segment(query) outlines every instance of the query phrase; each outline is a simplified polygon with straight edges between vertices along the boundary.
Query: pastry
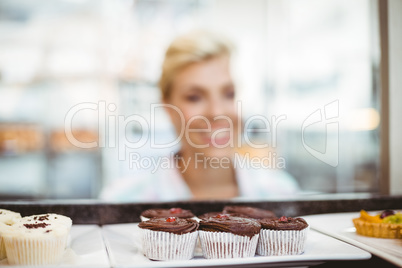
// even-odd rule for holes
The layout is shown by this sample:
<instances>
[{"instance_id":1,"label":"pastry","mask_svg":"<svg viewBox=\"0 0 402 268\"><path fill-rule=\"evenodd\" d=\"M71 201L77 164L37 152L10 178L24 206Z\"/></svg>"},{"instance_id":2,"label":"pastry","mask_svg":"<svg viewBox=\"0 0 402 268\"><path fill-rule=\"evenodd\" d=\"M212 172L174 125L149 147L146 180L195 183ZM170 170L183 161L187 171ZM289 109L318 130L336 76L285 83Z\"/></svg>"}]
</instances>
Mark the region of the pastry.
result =
<instances>
[{"instance_id":1,"label":"pastry","mask_svg":"<svg viewBox=\"0 0 402 268\"><path fill-rule=\"evenodd\" d=\"M36 265L57 264L61 259L66 247L68 237L72 223L71 218L56 214L43 214L41 215L35 215L22 218L2 233L8 261L9 264L14 265Z\"/></svg>"},{"instance_id":2,"label":"pastry","mask_svg":"<svg viewBox=\"0 0 402 268\"><path fill-rule=\"evenodd\" d=\"M354 218L353 223L356 229L356 232L360 235L381 238L402 238L402 213L398 213L394 211L390 210L386 210L373 216L368 213L364 210L361 210L359 218Z\"/></svg>"},{"instance_id":3,"label":"pastry","mask_svg":"<svg viewBox=\"0 0 402 268\"><path fill-rule=\"evenodd\" d=\"M265 256L280 255L297 255L304 252L305 243L309 226L305 220L301 218L283 217L276 219L264 219L260 220L261 227L260 238L257 248L257 254Z\"/></svg>"},{"instance_id":4,"label":"pastry","mask_svg":"<svg viewBox=\"0 0 402 268\"><path fill-rule=\"evenodd\" d=\"M155 260L187 260L193 258L198 235L197 228L198 230L198 222L192 219L185 219L173 217L168 217L166 218L152 218L146 221L141 222L138 226L142 231L142 247L144 255L150 259Z\"/></svg>"},{"instance_id":5,"label":"pastry","mask_svg":"<svg viewBox=\"0 0 402 268\"><path fill-rule=\"evenodd\" d=\"M209 259L252 257L256 254L255 253L261 227L260 223L257 220L240 217L236 217L224 214L215 215L217 216L202 219L199 224L199 233L202 250L204 257Z\"/></svg>"}]
</instances>

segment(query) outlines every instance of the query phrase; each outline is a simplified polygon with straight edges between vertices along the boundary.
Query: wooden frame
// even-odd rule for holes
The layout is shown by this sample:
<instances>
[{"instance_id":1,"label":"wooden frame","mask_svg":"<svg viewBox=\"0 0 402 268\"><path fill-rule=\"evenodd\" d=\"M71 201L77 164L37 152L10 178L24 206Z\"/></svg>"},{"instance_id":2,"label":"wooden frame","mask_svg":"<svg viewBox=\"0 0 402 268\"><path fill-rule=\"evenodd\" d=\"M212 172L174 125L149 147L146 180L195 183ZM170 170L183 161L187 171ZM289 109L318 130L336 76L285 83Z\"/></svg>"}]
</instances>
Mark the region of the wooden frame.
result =
<instances>
[{"instance_id":1,"label":"wooden frame","mask_svg":"<svg viewBox=\"0 0 402 268\"><path fill-rule=\"evenodd\" d=\"M388 0L378 0L379 23L380 37L381 61L380 66L381 88L381 108L380 141L380 193L386 195L390 194L390 163L389 140L389 57L388 52L389 54L388 19Z\"/></svg>"}]
</instances>

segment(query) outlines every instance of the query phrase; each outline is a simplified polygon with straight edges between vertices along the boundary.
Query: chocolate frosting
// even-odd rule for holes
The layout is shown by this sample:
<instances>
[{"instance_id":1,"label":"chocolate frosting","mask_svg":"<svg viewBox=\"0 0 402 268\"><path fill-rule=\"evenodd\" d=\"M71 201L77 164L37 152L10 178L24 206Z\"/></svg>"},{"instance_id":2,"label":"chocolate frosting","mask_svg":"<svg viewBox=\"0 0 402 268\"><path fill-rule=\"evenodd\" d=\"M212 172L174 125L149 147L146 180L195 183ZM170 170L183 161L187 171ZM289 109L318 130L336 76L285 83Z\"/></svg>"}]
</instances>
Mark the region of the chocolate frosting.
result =
<instances>
[{"instance_id":1,"label":"chocolate frosting","mask_svg":"<svg viewBox=\"0 0 402 268\"><path fill-rule=\"evenodd\" d=\"M276 218L276 216L272 211L258 208L243 206L225 206L223 212L223 213L227 213L233 215L247 217L255 219Z\"/></svg>"},{"instance_id":2,"label":"chocolate frosting","mask_svg":"<svg viewBox=\"0 0 402 268\"><path fill-rule=\"evenodd\" d=\"M209 212L198 216L199 219L208 219L208 218L217 216L218 214L222 214L222 212Z\"/></svg>"},{"instance_id":3,"label":"chocolate frosting","mask_svg":"<svg viewBox=\"0 0 402 268\"><path fill-rule=\"evenodd\" d=\"M229 232L238 235L252 237L260 232L261 226L259 222L253 219L251 219L226 215L225 217L221 217L217 216L208 218L206 219L202 219L199 224L199 230L214 232Z\"/></svg>"},{"instance_id":4,"label":"chocolate frosting","mask_svg":"<svg viewBox=\"0 0 402 268\"><path fill-rule=\"evenodd\" d=\"M219 214L225 214L230 216L239 217L255 219L249 216L239 213L232 213L216 212L207 212L209 213L205 213L197 217L201 219L206 219L208 218L217 216Z\"/></svg>"},{"instance_id":5,"label":"chocolate frosting","mask_svg":"<svg viewBox=\"0 0 402 268\"><path fill-rule=\"evenodd\" d=\"M193 232L197 230L199 225L196 220L190 219L186 219L170 217L171 218L153 218L147 221L142 221L138 226L143 229L150 229L148 230L167 232L177 234L182 234L189 233ZM174 221L171 219L174 218Z\"/></svg>"},{"instance_id":6,"label":"chocolate frosting","mask_svg":"<svg viewBox=\"0 0 402 268\"><path fill-rule=\"evenodd\" d=\"M262 229L279 230L302 230L308 227L307 223L304 219L300 218L284 217L282 217L278 219L264 219L260 220L261 225Z\"/></svg>"},{"instance_id":7,"label":"chocolate frosting","mask_svg":"<svg viewBox=\"0 0 402 268\"><path fill-rule=\"evenodd\" d=\"M160 218L167 217L186 218L190 218L194 217L194 214L189 210L171 208L173 209L150 209L146 210L141 213L141 216L148 218Z\"/></svg>"}]
</instances>

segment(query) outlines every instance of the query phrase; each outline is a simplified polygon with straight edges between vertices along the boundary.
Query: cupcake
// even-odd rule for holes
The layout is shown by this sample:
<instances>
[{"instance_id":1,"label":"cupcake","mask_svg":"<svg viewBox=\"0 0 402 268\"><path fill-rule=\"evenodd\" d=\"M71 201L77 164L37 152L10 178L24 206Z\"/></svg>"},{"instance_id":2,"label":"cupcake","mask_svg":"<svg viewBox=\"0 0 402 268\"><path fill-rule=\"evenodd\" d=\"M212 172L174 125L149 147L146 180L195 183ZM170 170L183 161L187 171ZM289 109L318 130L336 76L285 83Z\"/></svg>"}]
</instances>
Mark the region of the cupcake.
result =
<instances>
[{"instance_id":1,"label":"cupcake","mask_svg":"<svg viewBox=\"0 0 402 268\"><path fill-rule=\"evenodd\" d=\"M199 232L200 239L202 250L204 257L209 259L253 257L255 253L261 227L260 223L253 219L232 216L224 214L218 214L217 216L204 219L200 221Z\"/></svg>"},{"instance_id":2,"label":"cupcake","mask_svg":"<svg viewBox=\"0 0 402 268\"><path fill-rule=\"evenodd\" d=\"M148 258L152 260L188 260L193 258L198 235L197 229L199 225L198 222L192 219L185 219L173 217L169 217L165 218L153 218L142 222L138 225L142 230L142 246L143 254Z\"/></svg>"},{"instance_id":3,"label":"cupcake","mask_svg":"<svg viewBox=\"0 0 402 268\"><path fill-rule=\"evenodd\" d=\"M3 209L0 209L0 260L6 258L6 253L1 233L12 226L15 222L19 220L21 217L20 213L18 213L11 211Z\"/></svg>"},{"instance_id":4,"label":"cupcake","mask_svg":"<svg viewBox=\"0 0 402 268\"><path fill-rule=\"evenodd\" d=\"M5 247L7 255L8 263L12 265L37 265L56 264L60 261L65 250L69 233L72 223L71 219L62 215L52 214L41 214L22 218L12 226L2 233Z\"/></svg>"},{"instance_id":5,"label":"cupcake","mask_svg":"<svg viewBox=\"0 0 402 268\"><path fill-rule=\"evenodd\" d=\"M171 217L187 219L195 217L193 213L189 210L187 210L180 208L172 208L168 209L149 209L142 212L140 216L141 220L142 221L146 221L152 218L164 218Z\"/></svg>"},{"instance_id":6,"label":"cupcake","mask_svg":"<svg viewBox=\"0 0 402 268\"><path fill-rule=\"evenodd\" d=\"M276 216L272 211L263 209L245 206L225 206L223 210L224 215L225 214L229 214L234 216L250 218L255 219L257 219L276 218Z\"/></svg>"},{"instance_id":7,"label":"cupcake","mask_svg":"<svg viewBox=\"0 0 402 268\"><path fill-rule=\"evenodd\" d=\"M260 220L261 226L260 239L257 248L257 254L265 256L278 255L295 255L302 254L304 250L306 238L309 227L307 223L304 219L287 217L284 216L278 219L264 219Z\"/></svg>"}]
</instances>

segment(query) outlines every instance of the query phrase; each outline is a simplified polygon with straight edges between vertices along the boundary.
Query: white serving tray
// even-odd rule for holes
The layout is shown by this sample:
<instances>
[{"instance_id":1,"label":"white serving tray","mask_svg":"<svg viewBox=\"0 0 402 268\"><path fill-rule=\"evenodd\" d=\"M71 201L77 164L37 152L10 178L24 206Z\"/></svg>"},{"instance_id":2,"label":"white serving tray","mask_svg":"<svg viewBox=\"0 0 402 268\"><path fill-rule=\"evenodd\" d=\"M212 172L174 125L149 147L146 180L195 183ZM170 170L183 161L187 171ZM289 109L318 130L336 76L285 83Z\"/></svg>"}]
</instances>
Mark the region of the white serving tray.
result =
<instances>
[{"instance_id":1,"label":"white serving tray","mask_svg":"<svg viewBox=\"0 0 402 268\"><path fill-rule=\"evenodd\" d=\"M343 213L325 214L306 216L302 217L307 220L311 228L324 234L328 235L346 242L368 251L375 255L384 259L398 266L402 267L402 239L388 239L368 237L357 234L352 219L360 217L360 212L354 212L350 213ZM379 211L372 211L368 214L374 215L381 212Z\"/></svg>"},{"instance_id":2,"label":"white serving tray","mask_svg":"<svg viewBox=\"0 0 402 268\"><path fill-rule=\"evenodd\" d=\"M142 254L141 245L140 229L138 228L138 224L132 223L128 224L122 224L106 225L102 227L102 232L108 252L112 267L194 267L229 266L240 265L243 267L257 267L282 266L315 265L332 260L363 260L371 258L371 254L365 251L353 246L315 231L310 230L307 238L305 251L302 255L286 256L275 256L265 257L257 255L251 258L231 259L207 259L203 258L199 248L197 250L194 259L182 261L152 261L148 259Z\"/></svg>"},{"instance_id":3,"label":"white serving tray","mask_svg":"<svg viewBox=\"0 0 402 268\"><path fill-rule=\"evenodd\" d=\"M71 229L71 239L68 247L62 259L61 263L56 266L63 267L101 267L99 268L107 267L111 267L101 232L101 228L97 225L76 225L74 224ZM0 261L0 266L16 267L8 264L7 259Z\"/></svg>"}]
</instances>

